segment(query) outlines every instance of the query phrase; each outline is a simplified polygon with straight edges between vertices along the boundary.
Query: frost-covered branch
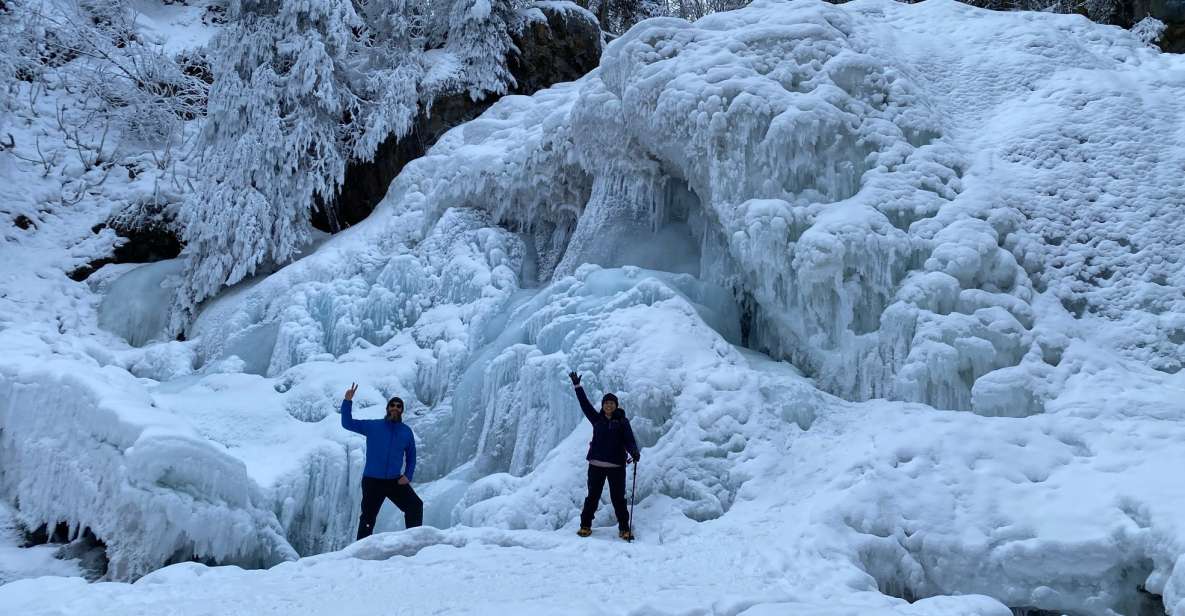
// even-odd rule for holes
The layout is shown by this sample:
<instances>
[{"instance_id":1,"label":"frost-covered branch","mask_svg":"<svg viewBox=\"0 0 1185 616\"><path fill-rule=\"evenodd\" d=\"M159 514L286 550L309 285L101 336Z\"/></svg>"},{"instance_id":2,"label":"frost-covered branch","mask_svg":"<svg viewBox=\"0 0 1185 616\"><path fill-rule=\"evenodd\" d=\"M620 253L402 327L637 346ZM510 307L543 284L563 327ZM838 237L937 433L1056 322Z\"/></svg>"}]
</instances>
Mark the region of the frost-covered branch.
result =
<instances>
[{"instance_id":1,"label":"frost-covered branch","mask_svg":"<svg viewBox=\"0 0 1185 616\"><path fill-rule=\"evenodd\" d=\"M10 133L9 138L11 143L3 148L8 151L16 158L20 160L38 165L42 168L42 177L48 177L51 172L60 160L60 151L55 150L47 156L43 150L40 143L40 136L35 137L34 143L36 152L39 157L35 158L22 155L16 150L15 140Z\"/></svg>"},{"instance_id":2,"label":"frost-covered branch","mask_svg":"<svg viewBox=\"0 0 1185 616\"><path fill-rule=\"evenodd\" d=\"M56 77L56 86L69 93L79 92L97 105L97 111L118 127L126 145L137 145L148 150L168 141L171 135L181 130L181 123L204 115L207 86L190 56L174 60L157 47L146 43L138 34L138 15L125 0L105 0L85 3L71 2L40 3L21 16L21 37L16 38L20 56L27 59L21 70L22 79L33 84L28 90L30 110L35 109L36 97L47 74Z\"/></svg>"},{"instance_id":3,"label":"frost-covered branch","mask_svg":"<svg viewBox=\"0 0 1185 616\"><path fill-rule=\"evenodd\" d=\"M104 118L102 132L99 137L98 143L88 143L81 134L81 127L90 123L86 122L70 122L65 117L66 110L64 106L58 105L55 117L58 129L63 136L66 147L75 152L84 171L88 171L109 159L110 154L106 152L106 144L110 128L110 120Z\"/></svg>"},{"instance_id":4,"label":"frost-covered branch","mask_svg":"<svg viewBox=\"0 0 1185 616\"><path fill-rule=\"evenodd\" d=\"M1160 39L1167 27L1163 21L1151 16L1147 16L1133 26L1132 31L1135 36L1146 44L1153 45Z\"/></svg>"}]
</instances>

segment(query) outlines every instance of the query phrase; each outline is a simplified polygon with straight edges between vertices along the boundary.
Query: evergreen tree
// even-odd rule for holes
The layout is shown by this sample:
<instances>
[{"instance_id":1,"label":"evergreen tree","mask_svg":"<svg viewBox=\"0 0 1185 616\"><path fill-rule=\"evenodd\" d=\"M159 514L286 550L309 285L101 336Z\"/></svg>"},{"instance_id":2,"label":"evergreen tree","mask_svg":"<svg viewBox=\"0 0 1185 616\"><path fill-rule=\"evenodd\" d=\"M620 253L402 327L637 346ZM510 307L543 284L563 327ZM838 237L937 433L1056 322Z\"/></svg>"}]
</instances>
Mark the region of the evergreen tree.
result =
<instances>
[{"instance_id":1,"label":"evergreen tree","mask_svg":"<svg viewBox=\"0 0 1185 616\"><path fill-rule=\"evenodd\" d=\"M254 273L260 264L287 262L309 238L309 214L315 198L331 199L343 176L347 157L341 133L348 130L350 118L356 117L360 102L348 85L352 70L347 60L351 48L357 45L355 31L360 22L349 0L311 0L307 2L286 2L282 0L231 0L228 26L215 38L212 66L215 76L209 97L207 122L202 133L204 189L189 202L183 222L188 256L186 283L179 289L180 312L174 315L173 328L179 331L201 299Z\"/></svg>"},{"instance_id":2,"label":"evergreen tree","mask_svg":"<svg viewBox=\"0 0 1185 616\"><path fill-rule=\"evenodd\" d=\"M458 80L475 101L488 93L502 94L515 83L506 62L509 55L518 51L513 47L512 34L522 29L522 18L517 10L521 3L513 0L454 0L442 12L447 18L447 49L459 61L460 69Z\"/></svg>"},{"instance_id":3,"label":"evergreen tree","mask_svg":"<svg viewBox=\"0 0 1185 616\"><path fill-rule=\"evenodd\" d=\"M312 209L335 198L351 160L370 160L386 137L407 135L421 105L444 92L467 91L475 100L489 93L504 93L513 82L506 58L515 51L511 37L523 22L518 10L521 0L309 0L231 0L227 26L212 43L211 55L215 81L210 90L207 121L199 141L204 185L190 201L183 216L187 263L185 282L179 289L171 326L179 333L192 317L199 302L264 267L285 264L309 241ZM424 86L426 50L443 48L452 76Z\"/></svg>"}]
</instances>

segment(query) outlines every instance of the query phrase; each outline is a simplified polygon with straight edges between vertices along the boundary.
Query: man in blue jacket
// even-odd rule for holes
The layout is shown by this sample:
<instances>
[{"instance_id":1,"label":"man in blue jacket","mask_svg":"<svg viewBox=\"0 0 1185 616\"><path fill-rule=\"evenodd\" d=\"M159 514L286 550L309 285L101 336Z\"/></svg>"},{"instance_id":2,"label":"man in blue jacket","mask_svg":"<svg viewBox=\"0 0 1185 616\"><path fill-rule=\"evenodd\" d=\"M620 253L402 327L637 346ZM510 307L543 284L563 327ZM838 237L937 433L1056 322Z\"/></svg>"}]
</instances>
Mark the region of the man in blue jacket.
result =
<instances>
[{"instance_id":1,"label":"man in blue jacket","mask_svg":"<svg viewBox=\"0 0 1185 616\"><path fill-rule=\"evenodd\" d=\"M404 514L407 529L422 525L423 504L411 485L416 463L415 439L412 430L402 422L404 402L396 396L387 401L386 418L378 420L357 420L352 417L352 399L359 385L353 384L345 393L341 409L342 427L366 437L366 458L362 482L362 500L357 540L371 535L384 498L390 499Z\"/></svg>"},{"instance_id":2,"label":"man in blue jacket","mask_svg":"<svg viewBox=\"0 0 1185 616\"><path fill-rule=\"evenodd\" d=\"M591 533L591 524L607 479L609 485L610 497L619 526L619 535L622 539L633 540L625 492L626 476L625 467L628 462L636 462L641 458L632 429L623 409L619 408L616 396L607 392L602 399L600 413L595 410L584 391L578 373L570 372L569 377L572 382L582 411L593 426L593 435L586 458L589 462L588 473L588 492L580 517L579 537L588 537Z\"/></svg>"}]
</instances>

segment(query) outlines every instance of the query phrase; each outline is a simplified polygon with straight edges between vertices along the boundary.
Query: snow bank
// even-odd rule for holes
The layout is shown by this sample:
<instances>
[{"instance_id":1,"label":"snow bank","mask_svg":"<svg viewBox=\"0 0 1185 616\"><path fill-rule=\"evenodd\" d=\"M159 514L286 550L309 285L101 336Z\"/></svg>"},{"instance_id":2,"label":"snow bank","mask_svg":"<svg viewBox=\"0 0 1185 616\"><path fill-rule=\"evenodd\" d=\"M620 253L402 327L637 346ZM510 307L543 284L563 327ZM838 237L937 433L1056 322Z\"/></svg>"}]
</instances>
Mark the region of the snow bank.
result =
<instances>
[{"instance_id":1,"label":"snow bank","mask_svg":"<svg viewBox=\"0 0 1185 616\"><path fill-rule=\"evenodd\" d=\"M8 360L0 364L0 477L6 494L19 506L19 518L29 527L66 522L76 530L88 528L107 544L110 577L118 579L136 578L164 563L193 558L264 567L297 556L283 536L283 532L239 462L196 434L189 433L160 418L142 388L124 372L55 359L28 368Z\"/></svg>"},{"instance_id":2,"label":"snow bank","mask_svg":"<svg viewBox=\"0 0 1185 616\"><path fill-rule=\"evenodd\" d=\"M34 582L21 581L0 588L0 602L30 613L44 613L39 592L52 592L63 608L102 614L168 602L183 609L267 611L280 599L292 613L312 614L330 611L361 614L394 610L414 613L425 609L462 614L509 612L524 614L584 613L681 614L717 613L740 614L806 613L831 615L1008 616L1008 608L984 596L926 598L911 605L873 592L850 593L837 597L814 591L800 592L779 582L774 551L748 546L681 554L655 545L622 543L522 531L424 528L395 536L376 535L340 553L322 555L260 572L182 564L150 574L134 585L117 584L85 585L69 578L48 578ZM339 587L345 579L358 586Z\"/></svg>"}]
</instances>

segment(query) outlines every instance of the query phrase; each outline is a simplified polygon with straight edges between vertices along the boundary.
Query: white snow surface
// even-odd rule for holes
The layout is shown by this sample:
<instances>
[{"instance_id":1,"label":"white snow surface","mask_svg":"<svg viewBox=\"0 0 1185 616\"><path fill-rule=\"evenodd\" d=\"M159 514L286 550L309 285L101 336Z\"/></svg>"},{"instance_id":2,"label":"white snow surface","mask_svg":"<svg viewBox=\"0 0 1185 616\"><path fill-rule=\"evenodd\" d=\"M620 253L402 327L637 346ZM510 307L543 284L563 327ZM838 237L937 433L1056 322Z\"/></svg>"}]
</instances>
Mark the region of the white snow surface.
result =
<instances>
[{"instance_id":1,"label":"white snow surface","mask_svg":"<svg viewBox=\"0 0 1185 616\"><path fill-rule=\"evenodd\" d=\"M172 264L106 267L81 284L62 275L112 242L88 228L107 211L94 199L35 210L47 179L23 161L0 166L8 211L36 213L35 230L4 230L0 274L0 492L26 527L61 521L90 530L108 545L110 582L87 584L79 577L23 579L0 586L0 605L14 613L340 613L925 614L1008 615L1010 606L1088 615L1142 614L1156 594L1170 614L1185 611L1185 491L1177 479L1185 459L1181 221L1185 60L1157 53L1128 32L1064 15L990 12L943 0L911 5L865 0L841 4L765 1L697 21L645 21L609 45L597 72L527 97L507 96L476 120L453 129L422 159L407 166L373 215L273 274L242 282L206 304L184 341L160 341L161 307L148 296L168 291ZM358 382L357 415L378 418L387 396L403 396L420 455L416 476L429 527L402 532L397 510L383 509L377 536L353 544L364 442L340 428L336 407L349 382ZM579 370L591 392L616 391L644 448L637 474L637 543L612 538L612 509L603 504L590 540L575 537L589 435L564 374Z\"/></svg>"}]
</instances>

